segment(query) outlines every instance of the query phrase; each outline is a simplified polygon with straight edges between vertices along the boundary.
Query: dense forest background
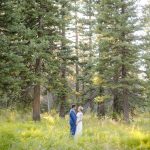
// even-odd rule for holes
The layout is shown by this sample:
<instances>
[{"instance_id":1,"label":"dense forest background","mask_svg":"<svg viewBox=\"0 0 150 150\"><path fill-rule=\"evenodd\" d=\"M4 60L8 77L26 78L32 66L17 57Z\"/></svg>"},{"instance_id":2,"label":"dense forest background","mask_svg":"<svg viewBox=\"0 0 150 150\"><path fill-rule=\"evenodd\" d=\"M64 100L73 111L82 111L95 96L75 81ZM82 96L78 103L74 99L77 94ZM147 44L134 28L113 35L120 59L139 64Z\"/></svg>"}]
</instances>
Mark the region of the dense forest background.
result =
<instances>
[{"instance_id":1,"label":"dense forest background","mask_svg":"<svg viewBox=\"0 0 150 150\"><path fill-rule=\"evenodd\" d=\"M59 113L60 117L65 117L72 103L83 106L85 111L89 110L96 112L99 117L108 115L115 119L122 117L127 123L137 111L150 111L150 1L142 8L136 0L44 0L1 0L0 5L0 108L6 108L26 110L33 108L33 120L40 120L40 112L50 111L54 109Z\"/></svg>"}]
</instances>

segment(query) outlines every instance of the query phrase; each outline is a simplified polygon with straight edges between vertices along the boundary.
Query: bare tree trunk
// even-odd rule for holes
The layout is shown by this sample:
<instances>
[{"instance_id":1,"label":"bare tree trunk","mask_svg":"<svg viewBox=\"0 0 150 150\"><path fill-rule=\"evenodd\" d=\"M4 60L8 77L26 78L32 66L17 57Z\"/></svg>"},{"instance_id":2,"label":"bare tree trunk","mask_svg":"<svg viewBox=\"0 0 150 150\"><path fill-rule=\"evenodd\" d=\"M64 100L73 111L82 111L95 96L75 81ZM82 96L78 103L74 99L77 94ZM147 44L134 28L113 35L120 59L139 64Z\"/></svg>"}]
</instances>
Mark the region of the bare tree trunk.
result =
<instances>
[{"instance_id":1,"label":"bare tree trunk","mask_svg":"<svg viewBox=\"0 0 150 150\"><path fill-rule=\"evenodd\" d=\"M90 52L89 55L90 63L92 60L93 51L92 50L93 48L92 43L93 45L92 40L92 27L91 20L92 22L92 17L91 12L92 14L91 3L92 3L91 0L89 0L89 13L90 11L89 20L89 33L90 31L89 38L89 48Z\"/></svg>"},{"instance_id":2,"label":"bare tree trunk","mask_svg":"<svg viewBox=\"0 0 150 150\"><path fill-rule=\"evenodd\" d=\"M124 119L127 124L129 121L129 105L128 98L128 94L126 89L124 89L123 92L123 105L124 115Z\"/></svg>"},{"instance_id":3,"label":"bare tree trunk","mask_svg":"<svg viewBox=\"0 0 150 150\"><path fill-rule=\"evenodd\" d=\"M105 102L98 102L97 112L97 116L100 117L104 116L103 117L106 115L105 114ZM99 89L99 94L101 97L104 91L103 87L100 86Z\"/></svg>"},{"instance_id":4,"label":"bare tree trunk","mask_svg":"<svg viewBox=\"0 0 150 150\"><path fill-rule=\"evenodd\" d=\"M113 92L113 119L117 119L117 114L118 116L121 112L121 105L120 107L121 104L119 100L119 94L118 96L119 92L118 94L118 89L114 88L116 89L113 89L112 94ZM115 74L113 79L115 84L118 84L119 74L118 69L117 71L116 69Z\"/></svg>"},{"instance_id":5,"label":"bare tree trunk","mask_svg":"<svg viewBox=\"0 0 150 150\"><path fill-rule=\"evenodd\" d=\"M49 92L47 90L47 101L48 105L47 103L48 109L48 114L50 111L50 101L49 96Z\"/></svg>"},{"instance_id":6,"label":"bare tree trunk","mask_svg":"<svg viewBox=\"0 0 150 150\"><path fill-rule=\"evenodd\" d=\"M122 95L123 99L123 113L125 122L128 123L129 121L129 107L128 96L128 92L127 88L124 87L123 90L123 97ZM122 65L122 78L125 79L127 71L126 73L126 70L125 65Z\"/></svg>"},{"instance_id":7,"label":"bare tree trunk","mask_svg":"<svg viewBox=\"0 0 150 150\"><path fill-rule=\"evenodd\" d=\"M118 96L118 91L115 89L113 92L113 96L114 94L113 99L113 112L118 114L119 112L119 106L118 99L119 101Z\"/></svg>"},{"instance_id":8,"label":"bare tree trunk","mask_svg":"<svg viewBox=\"0 0 150 150\"><path fill-rule=\"evenodd\" d=\"M33 120L36 121L40 121L40 83L37 83L34 88L34 93L33 108ZM41 59L39 56L36 60L35 67L35 74L39 76L40 76L41 66ZM43 24L42 19L39 15L38 20L38 25L39 29L41 29ZM38 37L42 36L41 35L41 32L38 32Z\"/></svg>"},{"instance_id":9,"label":"bare tree trunk","mask_svg":"<svg viewBox=\"0 0 150 150\"><path fill-rule=\"evenodd\" d=\"M34 89L34 93L33 108L33 120L36 121L40 121L40 84L36 84L38 85L35 85ZM35 71L37 74L40 73L41 59L39 58L37 59L36 60Z\"/></svg>"},{"instance_id":10,"label":"bare tree trunk","mask_svg":"<svg viewBox=\"0 0 150 150\"><path fill-rule=\"evenodd\" d=\"M66 93L64 89L63 88L60 96L60 109L59 116L63 118L65 117L65 111L66 97ZM61 72L62 76L61 76L63 80L64 88L66 88L66 64L62 64Z\"/></svg>"},{"instance_id":11,"label":"bare tree trunk","mask_svg":"<svg viewBox=\"0 0 150 150\"><path fill-rule=\"evenodd\" d=\"M40 121L40 85L35 85L34 90L34 95L33 108L33 120L36 121Z\"/></svg>"},{"instance_id":12,"label":"bare tree trunk","mask_svg":"<svg viewBox=\"0 0 150 150\"><path fill-rule=\"evenodd\" d=\"M79 51L78 50L79 46L79 42L78 27L78 22L77 18L78 20L77 16L78 18L77 13L77 1L75 0L75 5L76 9L75 12L75 35L76 39L75 44L76 53L76 57L79 58ZM76 62L76 92L79 92L79 82L78 75L79 77L79 72L78 59ZM79 100L77 94L76 95L76 100L78 101Z\"/></svg>"},{"instance_id":13,"label":"bare tree trunk","mask_svg":"<svg viewBox=\"0 0 150 150\"><path fill-rule=\"evenodd\" d=\"M92 58L93 54L93 49L92 34L92 10L91 6L92 2L91 0L87 1L89 2L89 9L88 7L89 11L89 40L88 38L89 42L89 62L92 63L92 62L93 58L92 60L93 56ZM94 107L94 102L92 98L92 94L93 94L92 90L90 90L90 107L92 111Z\"/></svg>"},{"instance_id":14,"label":"bare tree trunk","mask_svg":"<svg viewBox=\"0 0 150 150\"><path fill-rule=\"evenodd\" d=\"M66 117L65 116L65 107L66 96L64 95L61 96L62 99L60 107L59 116L62 118ZM63 101L64 99L65 101Z\"/></svg>"},{"instance_id":15,"label":"bare tree trunk","mask_svg":"<svg viewBox=\"0 0 150 150\"><path fill-rule=\"evenodd\" d=\"M60 107L59 116L63 118L65 117L65 113L66 97L66 58L64 58L64 52L66 49L66 44L64 40L62 38L61 43L62 57L62 63L61 68L60 72L61 70L61 75L63 87L64 88L60 90L62 90L60 93L60 97L59 95L60 101ZM64 37L65 40L66 36L66 31L65 27L66 29L66 24L64 24L66 23L62 24L61 33L62 31L62 37ZM67 3L63 4L62 3L62 18L63 20L66 14L67 13L63 11L63 9L67 6L65 6L66 4Z\"/></svg>"},{"instance_id":16,"label":"bare tree trunk","mask_svg":"<svg viewBox=\"0 0 150 150\"><path fill-rule=\"evenodd\" d=\"M84 100L85 87L84 78L82 81L82 94L83 92L82 97L83 102Z\"/></svg>"},{"instance_id":17,"label":"bare tree trunk","mask_svg":"<svg viewBox=\"0 0 150 150\"><path fill-rule=\"evenodd\" d=\"M50 92L51 91L47 91L47 105L48 111L49 113L52 108L54 104L54 99L52 91Z\"/></svg>"},{"instance_id":18,"label":"bare tree trunk","mask_svg":"<svg viewBox=\"0 0 150 150\"><path fill-rule=\"evenodd\" d=\"M125 87L123 87L123 91L122 95L123 101L123 114L125 122L128 123L129 121L129 108L128 95L128 91L127 87ZM126 48L122 49L122 71L121 69L122 74L122 78L124 81L125 79L127 76L127 69L125 64L126 56L126 49L124 49ZM122 8L121 13L123 14L125 13L125 9L123 5ZM122 36L122 42L125 38L125 34L123 31ZM125 86L127 85L127 82L125 81L124 82ZM125 0L121 0L122 2Z\"/></svg>"},{"instance_id":19,"label":"bare tree trunk","mask_svg":"<svg viewBox=\"0 0 150 150\"><path fill-rule=\"evenodd\" d=\"M105 107L104 102L100 102L102 103L98 103L97 112L97 116L100 117L104 117L105 115Z\"/></svg>"}]
</instances>

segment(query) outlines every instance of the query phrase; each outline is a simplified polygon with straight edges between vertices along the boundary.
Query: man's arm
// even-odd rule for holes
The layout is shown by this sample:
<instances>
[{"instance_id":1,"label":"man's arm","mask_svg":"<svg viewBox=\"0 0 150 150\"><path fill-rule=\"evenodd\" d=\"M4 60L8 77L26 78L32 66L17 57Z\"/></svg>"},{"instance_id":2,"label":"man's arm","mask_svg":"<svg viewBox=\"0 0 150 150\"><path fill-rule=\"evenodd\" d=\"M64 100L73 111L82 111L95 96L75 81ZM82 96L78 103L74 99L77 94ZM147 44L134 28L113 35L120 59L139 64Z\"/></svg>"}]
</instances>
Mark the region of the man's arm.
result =
<instances>
[{"instance_id":1,"label":"man's arm","mask_svg":"<svg viewBox=\"0 0 150 150\"><path fill-rule=\"evenodd\" d=\"M72 110L70 113L70 117L73 121L76 125L76 115Z\"/></svg>"}]
</instances>

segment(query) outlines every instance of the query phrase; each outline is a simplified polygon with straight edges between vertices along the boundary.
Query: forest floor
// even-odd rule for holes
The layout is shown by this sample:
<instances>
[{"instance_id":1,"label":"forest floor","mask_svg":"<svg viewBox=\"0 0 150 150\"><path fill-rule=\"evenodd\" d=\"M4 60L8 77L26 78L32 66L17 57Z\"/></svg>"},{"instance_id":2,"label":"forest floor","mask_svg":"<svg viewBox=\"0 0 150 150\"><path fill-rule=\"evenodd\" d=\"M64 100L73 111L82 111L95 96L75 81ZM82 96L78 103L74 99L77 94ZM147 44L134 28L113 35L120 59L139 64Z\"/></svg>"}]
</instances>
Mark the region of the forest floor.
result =
<instances>
[{"instance_id":1,"label":"forest floor","mask_svg":"<svg viewBox=\"0 0 150 150\"><path fill-rule=\"evenodd\" d=\"M91 114L90 115L86 114L84 115L83 126L83 135L78 140L74 140L73 138L69 136L69 130L68 117L65 119L60 119L57 114L52 113L51 115L45 114L41 114L41 122L36 122L36 123L31 120L31 114L26 114L22 113L0 110L0 150L150 150L150 115L146 114L136 117L131 123L127 125L121 122L117 122L108 118L98 120L95 115Z\"/></svg>"}]
</instances>

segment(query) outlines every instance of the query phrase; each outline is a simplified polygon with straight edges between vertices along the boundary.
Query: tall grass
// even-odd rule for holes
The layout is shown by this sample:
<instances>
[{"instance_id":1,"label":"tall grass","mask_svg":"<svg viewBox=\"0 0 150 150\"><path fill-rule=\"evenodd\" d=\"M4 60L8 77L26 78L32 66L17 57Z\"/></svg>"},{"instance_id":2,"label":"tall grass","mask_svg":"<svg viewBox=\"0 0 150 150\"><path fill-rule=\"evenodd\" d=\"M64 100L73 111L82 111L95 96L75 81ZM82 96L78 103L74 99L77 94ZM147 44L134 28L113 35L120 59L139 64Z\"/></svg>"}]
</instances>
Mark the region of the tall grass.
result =
<instances>
[{"instance_id":1,"label":"tall grass","mask_svg":"<svg viewBox=\"0 0 150 150\"><path fill-rule=\"evenodd\" d=\"M93 115L84 115L84 126L83 135L78 140L74 140L69 134L69 130L68 117L65 119L60 119L57 114L53 116L46 114L42 114L42 121L34 123L31 119L31 114L25 114L13 111L13 112L7 110L3 111L0 111L0 150L150 150L150 121L149 116L145 118L143 117L138 118L132 123L130 125L126 125L122 123L116 122L110 119L105 119L99 120Z\"/></svg>"}]
</instances>

